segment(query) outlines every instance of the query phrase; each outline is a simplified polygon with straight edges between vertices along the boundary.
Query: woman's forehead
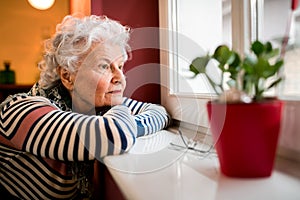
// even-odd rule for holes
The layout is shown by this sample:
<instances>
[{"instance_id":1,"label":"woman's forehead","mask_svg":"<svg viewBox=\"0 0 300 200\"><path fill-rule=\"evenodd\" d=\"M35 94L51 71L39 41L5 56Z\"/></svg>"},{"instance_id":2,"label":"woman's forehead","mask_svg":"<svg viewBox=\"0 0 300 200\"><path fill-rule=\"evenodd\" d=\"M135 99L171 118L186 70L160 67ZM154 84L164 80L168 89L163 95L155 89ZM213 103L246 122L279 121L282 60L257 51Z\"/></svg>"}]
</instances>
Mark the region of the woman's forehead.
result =
<instances>
[{"instance_id":1,"label":"woman's forehead","mask_svg":"<svg viewBox=\"0 0 300 200\"><path fill-rule=\"evenodd\" d=\"M106 60L111 62L114 61L119 61L124 62L126 59L126 52L124 48L119 45L112 44L108 43L102 43L95 45L92 49L88 54L86 58L87 59L92 59L94 58L98 60L100 59L102 60Z\"/></svg>"},{"instance_id":2,"label":"woman's forehead","mask_svg":"<svg viewBox=\"0 0 300 200\"><path fill-rule=\"evenodd\" d=\"M92 49L84 56L82 58L80 64L81 62L81 66L84 65L90 66L93 65L97 64L104 61L109 63L116 62L126 62L127 58L127 56L126 52L121 46L117 45L111 45L105 44L107 45L99 44L98 45L94 45Z\"/></svg>"}]
</instances>

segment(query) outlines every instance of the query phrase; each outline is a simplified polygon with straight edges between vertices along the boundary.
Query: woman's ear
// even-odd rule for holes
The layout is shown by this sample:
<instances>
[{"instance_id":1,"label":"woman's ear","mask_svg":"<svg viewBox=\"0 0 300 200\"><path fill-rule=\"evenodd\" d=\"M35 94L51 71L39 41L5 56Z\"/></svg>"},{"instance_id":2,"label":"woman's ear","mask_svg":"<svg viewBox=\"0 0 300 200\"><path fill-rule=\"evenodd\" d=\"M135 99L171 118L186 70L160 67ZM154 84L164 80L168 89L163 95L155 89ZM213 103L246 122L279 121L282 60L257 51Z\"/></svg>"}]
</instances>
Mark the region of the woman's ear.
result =
<instances>
[{"instance_id":1,"label":"woman's ear","mask_svg":"<svg viewBox=\"0 0 300 200\"><path fill-rule=\"evenodd\" d=\"M59 66L58 68L57 66L57 72L60 77L62 84L70 91L72 91L74 88L75 75L71 73L71 72L64 68Z\"/></svg>"}]
</instances>

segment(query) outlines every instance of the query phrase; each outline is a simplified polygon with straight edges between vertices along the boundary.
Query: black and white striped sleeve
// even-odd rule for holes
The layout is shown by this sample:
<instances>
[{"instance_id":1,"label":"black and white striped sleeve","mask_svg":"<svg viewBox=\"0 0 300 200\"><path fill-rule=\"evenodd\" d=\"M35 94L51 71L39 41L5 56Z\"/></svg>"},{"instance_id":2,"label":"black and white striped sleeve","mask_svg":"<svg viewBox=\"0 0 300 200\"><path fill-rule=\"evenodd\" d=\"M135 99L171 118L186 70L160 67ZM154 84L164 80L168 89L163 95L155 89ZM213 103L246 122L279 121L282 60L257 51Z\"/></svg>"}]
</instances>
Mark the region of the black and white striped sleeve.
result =
<instances>
[{"instance_id":1,"label":"black and white striped sleeve","mask_svg":"<svg viewBox=\"0 0 300 200\"><path fill-rule=\"evenodd\" d=\"M108 155L120 154L129 150L134 143L137 133L137 128L135 119L131 114L129 108L123 105L115 106L103 116L89 116L76 113L62 111L51 104L48 99L40 97L17 96L2 106L0 117L0 135L6 139L13 147L39 156L66 161L72 161L76 160L81 161L86 160L90 160Z\"/></svg>"},{"instance_id":2,"label":"black and white striped sleeve","mask_svg":"<svg viewBox=\"0 0 300 200\"><path fill-rule=\"evenodd\" d=\"M138 101L128 98L124 98L123 104L127 106L131 111L135 118L135 120L137 124L137 137L152 134L167 127L170 123L171 121L171 117L163 106L155 104L142 102Z\"/></svg>"}]
</instances>

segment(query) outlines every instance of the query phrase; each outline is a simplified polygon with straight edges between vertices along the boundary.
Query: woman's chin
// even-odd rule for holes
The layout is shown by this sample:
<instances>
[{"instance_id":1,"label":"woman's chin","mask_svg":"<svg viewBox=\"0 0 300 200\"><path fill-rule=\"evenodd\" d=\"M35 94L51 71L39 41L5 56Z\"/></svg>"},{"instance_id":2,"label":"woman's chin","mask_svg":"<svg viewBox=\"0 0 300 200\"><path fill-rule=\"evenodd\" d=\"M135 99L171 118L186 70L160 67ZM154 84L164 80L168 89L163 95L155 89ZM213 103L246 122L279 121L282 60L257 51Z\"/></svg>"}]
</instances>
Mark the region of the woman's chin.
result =
<instances>
[{"instance_id":1,"label":"woman's chin","mask_svg":"<svg viewBox=\"0 0 300 200\"><path fill-rule=\"evenodd\" d=\"M97 107L108 106L112 106L119 105L123 103L123 96L116 96L112 98L109 98L111 99L105 101L105 103L102 103L95 106Z\"/></svg>"},{"instance_id":2,"label":"woman's chin","mask_svg":"<svg viewBox=\"0 0 300 200\"><path fill-rule=\"evenodd\" d=\"M123 100L123 98L121 97L115 97L117 98L112 98L111 103L112 106L117 105L118 105L122 104Z\"/></svg>"}]
</instances>

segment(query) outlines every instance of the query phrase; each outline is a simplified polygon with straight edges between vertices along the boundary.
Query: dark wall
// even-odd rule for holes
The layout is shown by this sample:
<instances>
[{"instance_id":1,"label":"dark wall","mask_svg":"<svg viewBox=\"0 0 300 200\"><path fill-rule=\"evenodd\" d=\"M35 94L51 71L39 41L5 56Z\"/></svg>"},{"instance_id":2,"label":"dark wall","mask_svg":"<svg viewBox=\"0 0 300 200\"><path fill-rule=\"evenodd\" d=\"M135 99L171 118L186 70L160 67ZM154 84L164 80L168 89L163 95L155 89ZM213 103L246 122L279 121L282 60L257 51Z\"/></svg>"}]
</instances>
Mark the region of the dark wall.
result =
<instances>
[{"instance_id":1,"label":"dark wall","mask_svg":"<svg viewBox=\"0 0 300 200\"><path fill-rule=\"evenodd\" d=\"M147 27L159 27L159 21L158 0L92 0L91 11L92 14L103 15L121 22L122 24L130 27L132 31L132 36L130 41L130 45L132 48L132 56L125 66L125 74L127 78L127 87L124 95L141 101L156 103L160 103L160 79L159 56L159 33L156 28L144 28Z\"/></svg>"}]
</instances>

